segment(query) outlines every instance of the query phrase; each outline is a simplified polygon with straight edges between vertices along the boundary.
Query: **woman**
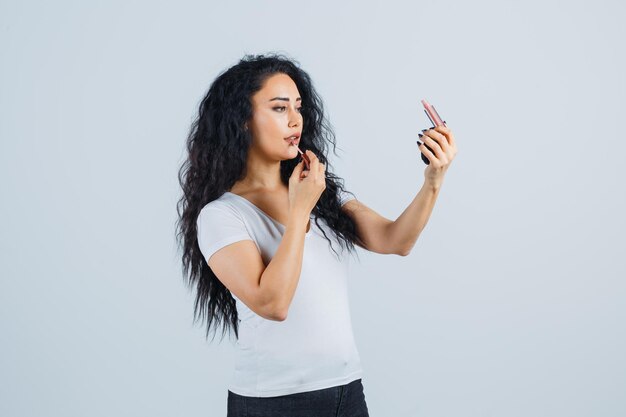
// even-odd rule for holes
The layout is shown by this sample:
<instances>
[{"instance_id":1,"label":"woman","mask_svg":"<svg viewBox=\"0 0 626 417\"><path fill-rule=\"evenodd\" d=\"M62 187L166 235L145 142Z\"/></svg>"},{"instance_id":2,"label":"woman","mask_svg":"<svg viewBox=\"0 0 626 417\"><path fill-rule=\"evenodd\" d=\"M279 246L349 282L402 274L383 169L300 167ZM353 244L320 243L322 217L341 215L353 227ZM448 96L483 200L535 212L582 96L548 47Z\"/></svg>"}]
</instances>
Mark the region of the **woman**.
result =
<instances>
[{"instance_id":1,"label":"woman","mask_svg":"<svg viewBox=\"0 0 626 417\"><path fill-rule=\"evenodd\" d=\"M432 209L444 173L456 150L450 130L444 127L427 131L426 142L437 155L420 146L431 162L427 169L428 183L396 222L384 218L343 190L343 181L328 169L327 151L330 143L335 147L334 134L323 115L323 105L308 75L292 60L273 54L246 57L216 78L202 102L188 138L188 158L180 169L179 178L184 194L179 203L179 234L183 242L183 270L197 290L193 317L207 319L207 336L214 320L233 330L237 338L237 362L228 390L228 416L369 416L361 380L363 373L352 330L347 289L348 255L355 252L354 245L379 253L406 255L414 244ZM297 149L305 149L311 162L308 171Z\"/></svg>"}]
</instances>

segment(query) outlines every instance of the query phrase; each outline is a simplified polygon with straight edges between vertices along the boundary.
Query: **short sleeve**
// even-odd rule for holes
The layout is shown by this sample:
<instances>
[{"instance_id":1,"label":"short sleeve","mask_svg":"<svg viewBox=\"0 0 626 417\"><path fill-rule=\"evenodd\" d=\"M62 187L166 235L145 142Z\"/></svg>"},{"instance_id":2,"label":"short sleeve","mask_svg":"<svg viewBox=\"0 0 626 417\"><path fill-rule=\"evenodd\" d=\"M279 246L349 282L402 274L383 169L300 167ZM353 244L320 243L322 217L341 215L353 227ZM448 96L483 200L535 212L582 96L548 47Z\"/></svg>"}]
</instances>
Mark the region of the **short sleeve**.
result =
<instances>
[{"instance_id":1,"label":"short sleeve","mask_svg":"<svg viewBox=\"0 0 626 417\"><path fill-rule=\"evenodd\" d=\"M339 192L340 206L342 206L348 201L353 199L357 199L354 196L345 191L341 190Z\"/></svg>"},{"instance_id":2,"label":"short sleeve","mask_svg":"<svg viewBox=\"0 0 626 417\"><path fill-rule=\"evenodd\" d=\"M197 219L197 235L199 247L207 262L213 254L223 247L241 240L254 240L250 235L240 215L233 210L227 207L212 206L206 205L200 212Z\"/></svg>"}]
</instances>

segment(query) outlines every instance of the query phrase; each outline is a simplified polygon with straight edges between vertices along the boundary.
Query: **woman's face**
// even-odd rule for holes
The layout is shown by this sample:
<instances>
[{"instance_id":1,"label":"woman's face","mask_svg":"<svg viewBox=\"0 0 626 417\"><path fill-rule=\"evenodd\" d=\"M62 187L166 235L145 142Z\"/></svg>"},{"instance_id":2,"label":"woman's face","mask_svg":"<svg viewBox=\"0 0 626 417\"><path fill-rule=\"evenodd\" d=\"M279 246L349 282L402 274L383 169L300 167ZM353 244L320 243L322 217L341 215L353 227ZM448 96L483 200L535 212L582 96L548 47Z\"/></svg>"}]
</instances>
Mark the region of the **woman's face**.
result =
<instances>
[{"instance_id":1,"label":"woman's face","mask_svg":"<svg viewBox=\"0 0 626 417\"><path fill-rule=\"evenodd\" d=\"M265 155L274 160L292 159L298 156L298 150L286 138L296 134L300 135L302 131L303 119L300 112L301 100L298 90L294 82L288 75L280 73L269 77L262 88L252 96L253 115L251 120L246 124L252 135L252 147L256 152ZM300 143L298 138L296 144Z\"/></svg>"}]
</instances>

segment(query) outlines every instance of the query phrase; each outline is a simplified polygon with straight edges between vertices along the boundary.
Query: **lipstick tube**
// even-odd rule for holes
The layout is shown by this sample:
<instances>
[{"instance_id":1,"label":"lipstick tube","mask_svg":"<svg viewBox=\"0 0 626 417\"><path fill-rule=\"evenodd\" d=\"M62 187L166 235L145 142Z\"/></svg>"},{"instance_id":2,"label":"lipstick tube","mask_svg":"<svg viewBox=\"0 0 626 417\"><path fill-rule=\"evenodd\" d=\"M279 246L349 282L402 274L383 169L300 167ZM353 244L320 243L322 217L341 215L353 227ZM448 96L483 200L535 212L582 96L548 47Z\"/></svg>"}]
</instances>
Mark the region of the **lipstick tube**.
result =
<instances>
[{"instance_id":1,"label":"lipstick tube","mask_svg":"<svg viewBox=\"0 0 626 417\"><path fill-rule=\"evenodd\" d=\"M436 128L436 126L445 125L445 124L442 119L437 112L434 107L430 104L424 99L421 100L421 101L425 109L425 111L431 122Z\"/></svg>"}]
</instances>

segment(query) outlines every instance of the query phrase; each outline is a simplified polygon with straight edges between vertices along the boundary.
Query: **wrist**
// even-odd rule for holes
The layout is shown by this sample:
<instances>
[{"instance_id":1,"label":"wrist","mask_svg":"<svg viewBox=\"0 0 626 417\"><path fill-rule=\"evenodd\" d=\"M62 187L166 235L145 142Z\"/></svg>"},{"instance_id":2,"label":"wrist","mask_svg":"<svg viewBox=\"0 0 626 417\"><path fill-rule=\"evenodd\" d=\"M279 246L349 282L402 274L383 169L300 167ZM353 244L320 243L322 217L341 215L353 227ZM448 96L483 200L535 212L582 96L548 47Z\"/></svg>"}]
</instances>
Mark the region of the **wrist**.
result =
<instances>
[{"instance_id":1,"label":"wrist","mask_svg":"<svg viewBox=\"0 0 626 417\"><path fill-rule=\"evenodd\" d=\"M288 222L293 225L293 224L300 225L304 225L306 226L309 220L310 213L302 209L294 208L289 210L289 215Z\"/></svg>"},{"instance_id":2,"label":"wrist","mask_svg":"<svg viewBox=\"0 0 626 417\"><path fill-rule=\"evenodd\" d=\"M427 181L424 182L423 188L424 188L429 191L436 193L439 192L440 188L441 188L442 182L432 182L427 180Z\"/></svg>"}]
</instances>

